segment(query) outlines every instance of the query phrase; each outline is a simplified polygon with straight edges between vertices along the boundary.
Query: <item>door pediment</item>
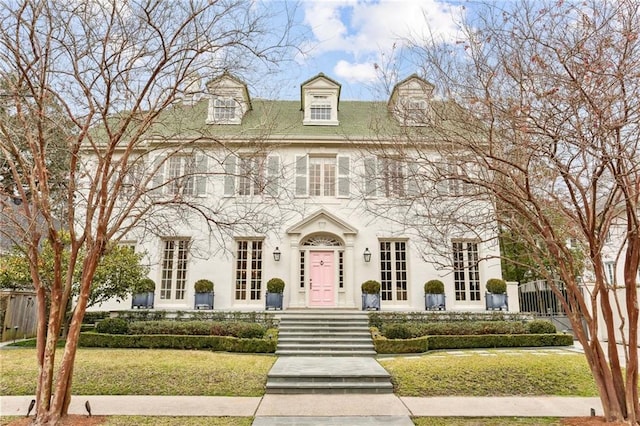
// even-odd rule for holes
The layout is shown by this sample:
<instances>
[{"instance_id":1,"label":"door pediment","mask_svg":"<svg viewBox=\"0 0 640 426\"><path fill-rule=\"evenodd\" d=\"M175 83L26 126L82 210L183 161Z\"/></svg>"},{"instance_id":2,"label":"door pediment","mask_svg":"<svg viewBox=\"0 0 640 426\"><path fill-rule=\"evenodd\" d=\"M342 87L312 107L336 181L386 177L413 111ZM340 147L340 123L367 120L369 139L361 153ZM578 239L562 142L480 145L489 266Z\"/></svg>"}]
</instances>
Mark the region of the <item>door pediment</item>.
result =
<instances>
[{"instance_id":1,"label":"door pediment","mask_svg":"<svg viewBox=\"0 0 640 426\"><path fill-rule=\"evenodd\" d=\"M323 209L321 209L305 218L288 229L287 233L291 235L306 235L312 233L323 232L332 233L336 235L353 236L357 234L358 230L336 216Z\"/></svg>"}]
</instances>

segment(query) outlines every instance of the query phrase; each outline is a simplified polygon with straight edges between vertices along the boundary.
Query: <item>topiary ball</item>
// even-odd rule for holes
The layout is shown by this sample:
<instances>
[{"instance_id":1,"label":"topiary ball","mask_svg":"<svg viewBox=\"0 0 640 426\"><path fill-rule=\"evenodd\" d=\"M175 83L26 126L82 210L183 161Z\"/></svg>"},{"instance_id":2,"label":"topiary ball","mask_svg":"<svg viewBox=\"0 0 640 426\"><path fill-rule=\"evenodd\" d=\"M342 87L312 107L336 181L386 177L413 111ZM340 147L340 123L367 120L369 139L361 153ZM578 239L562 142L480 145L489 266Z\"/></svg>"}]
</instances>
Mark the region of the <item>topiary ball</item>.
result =
<instances>
[{"instance_id":1,"label":"topiary ball","mask_svg":"<svg viewBox=\"0 0 640 426\"><path fill-rule=\"evenodd\" d=\"M444 284L442 281L435 279L427 281L424 285L424 288L425 294L444 294Z\"/></svg>"},{"instance_id":2,"label":"topiary ball","mask_svg":"<svg viewBox=\"0 0 640 426\"><path fill-rule=\"evenodd\" d=\"M207 279L200 279L195 282L194 287L196 293L209 293L213 292L214 287L214 283L211 281Z\"/></svg>"},{"instance_id":3,"label":"topiary ball","mask_svg":"<svg viewBox=\"0 0 640 426\"><path fill-rule=\"evenodd\" d=\"M363 282L361 286L362 292L365 294L377 294L380 292L381 284L377 281L373 280L370 280Z\"/></svg>"},{"instance_id":4,"label":"topiary ball","mask_svg":"<svg viewBox=\"0 0 640 426\"><path fill-rule=\"evenodd\" d=\"M502 294L506 293L506 283L504 280L496 278L492 278L487 281L486 286L487 291L494 294Z\"/></svg>"},{"instance_id":5,"label":"topiary ball","mask_svg":"<svg viewBox=\"0 0 640 426\"><path fill-rule=\"evenodd\" d=\"M148 278L143 278L135 287L134 285L133 294L142 293L154 292L156 287L155 283L152 279Z\"/></svg>"},{"instance_id":6,"label":"topiary ball","mask_svg":"<svg viewBox=\"0 0 640 426\"><path fill-rule=\"evenodd\" d=\"M270 293L283 293L285 285L285 283L282 279L278 278L271 278L267 283L267 291Z\"/></svg>"}]
</instances>

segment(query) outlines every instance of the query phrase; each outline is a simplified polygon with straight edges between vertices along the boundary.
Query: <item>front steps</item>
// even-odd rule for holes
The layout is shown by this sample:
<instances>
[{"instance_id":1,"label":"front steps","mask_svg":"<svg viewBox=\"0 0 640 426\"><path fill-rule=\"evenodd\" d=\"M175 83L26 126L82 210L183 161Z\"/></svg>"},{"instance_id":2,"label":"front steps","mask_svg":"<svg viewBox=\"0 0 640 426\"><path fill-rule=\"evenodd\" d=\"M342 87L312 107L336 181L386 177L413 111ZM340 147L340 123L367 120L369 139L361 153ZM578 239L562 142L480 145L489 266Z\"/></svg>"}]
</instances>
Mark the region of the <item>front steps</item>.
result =
<instances>
[{"instance_id":1,"label":"front steps","mask_svg":"<svg viewBox=\"0 0 640 426\"><path fill-rule=\"evenodd\" d=\"M367 314L359 311L315 311L291 311L281 313L277 351L278 358L268 375L266 393L271 394L381 394L393 392L390 376L373 357L376 355L369 329Z\"/></svg>"},{"instance_id":2,"label":"front steps","mask_svg":"<svg viewBox=\"0 0 640 426\"><path fill-rule=\"evenodd\" d=\"M312 311L303 311L283 312L280 317L278 340L276 355L281 356L376 356L368 324L368 316L365 312L353 311L328 311L314 310Z\"/></svg>"}]
</instances>

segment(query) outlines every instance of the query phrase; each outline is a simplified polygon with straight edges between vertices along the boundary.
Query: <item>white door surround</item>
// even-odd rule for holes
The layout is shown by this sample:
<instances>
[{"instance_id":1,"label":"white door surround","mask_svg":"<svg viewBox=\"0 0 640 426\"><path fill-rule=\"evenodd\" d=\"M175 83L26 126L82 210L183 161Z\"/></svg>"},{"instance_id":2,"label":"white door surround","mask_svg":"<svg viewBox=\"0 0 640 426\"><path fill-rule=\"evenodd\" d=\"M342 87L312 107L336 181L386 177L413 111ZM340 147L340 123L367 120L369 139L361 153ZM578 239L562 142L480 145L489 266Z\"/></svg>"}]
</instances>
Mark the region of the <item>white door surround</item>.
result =
<instances>
[{"instance_id":1,"label":"white door surround","mask_svg":"<svg viewBox=\"0 0 640 426\"><path fill-rule=\"evenodd\" d=\"M286 292L288 288L288 307L293 308L320 307L344 307L355 308L360 305L355 301L355 277L356 257L354 253L354 241L358 231L339 218L322 208L288 229L289 243L287 248L291 259L289 281L292 285L285 287Z\"/></svg>"}]
</instances>

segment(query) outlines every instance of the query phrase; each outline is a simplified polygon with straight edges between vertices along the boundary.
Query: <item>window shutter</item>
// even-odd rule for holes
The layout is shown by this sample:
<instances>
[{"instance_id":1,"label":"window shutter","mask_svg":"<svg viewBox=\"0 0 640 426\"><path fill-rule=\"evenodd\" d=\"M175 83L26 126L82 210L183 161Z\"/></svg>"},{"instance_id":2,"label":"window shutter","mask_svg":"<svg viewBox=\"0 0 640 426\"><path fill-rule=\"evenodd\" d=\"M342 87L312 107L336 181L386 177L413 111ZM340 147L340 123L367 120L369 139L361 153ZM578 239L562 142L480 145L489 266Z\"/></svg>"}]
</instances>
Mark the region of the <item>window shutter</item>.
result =
<instances>
[{"instance_id":1,"label":"window shutter","mask_svg":"<svg viewBox=\"0 0 640 426\"><path fill-rule=\"evenodd\" d=\"M337 156L338 166L338 197L350 197L350 157L346 156Z\"/></svg>"},{"instance_id":2,"label":"window shutter","mask_svg":"<svg viewBox=\"0 0 640 426\"><path fill-rule=\"evenodd\" d=\"M419 168L418 164L414 162L409 162L407 169L408 173L407 180L407 195L410 197L416 197L420 195L420 189L419 185L420 179L419 172Z\"/></svg>"},{"instance_id":3,"label":"window shutter","mask_svg":"<svg viewBox=\"0 0 640 426\"><path fill-rule=\"evenodd\" d=\"M164 179L165 159L162 155L157 155L154 160L151 172L153 175L151 181L151 194L154 196L161 196L163 192Z\"/></svg>"},{"instance_id":4,"label":"window shutter","mask_svg":"<svg viewBox=\"0 0 640 426\"><path fill-rule=\"evenodd\" d=\"M280 161L280 157L276 155L271 155L267 157L267 180L265 188L267 196L278 197L279 187Z\"/></svg>"},{"instance_id":5,"label":"window shutter","mask_svg":"<svg viewBox=\"0 0 640 426\"><path fill-rule=\"evenodd\" d=\"M237 159L234 155L229 155L224 161L224 169L225 173L224 180L224 196L235 196L236 168Z\"/></svg>"},{"instance_id":6,"label":"window shutter","mask_svg":"<svg viewBox=\"0 0 640 426\"><path fill-rule=\"evenodd\" d=\"M201 196L206 195L207 189L207 167L208 159L206 155L202 153L196 155L195 160L195 194Z\"/></svg>"},{"instance_id":7,"label":"window shutter","mask_svg":"<svg viewBox=\"0 0 640 426\"><path fill-rule=\"evenodd\" d=\"M295 196L308 196L307 181L307 163L308 159L306 155L304 156L296 156L295 173L296 176L295 181Z\"/></svg>"},{"instance_id":8,"label":"window shutter","mask_svg":"<svg viewBox=\"0 0 640 426\"><path fill-rule=\"evenodd\" d=\"M377 184L378 180L377 171L377 161L376 157L367 157L364 159L365 173L365 180L364 184L365 190L365 197L370 198L377 196Z\"/></svg>"}]
</instances>

